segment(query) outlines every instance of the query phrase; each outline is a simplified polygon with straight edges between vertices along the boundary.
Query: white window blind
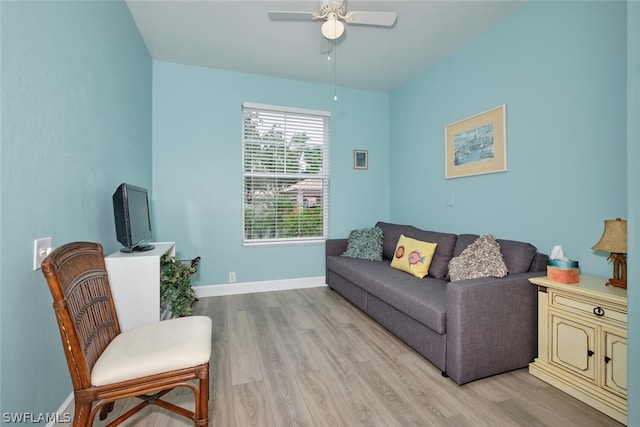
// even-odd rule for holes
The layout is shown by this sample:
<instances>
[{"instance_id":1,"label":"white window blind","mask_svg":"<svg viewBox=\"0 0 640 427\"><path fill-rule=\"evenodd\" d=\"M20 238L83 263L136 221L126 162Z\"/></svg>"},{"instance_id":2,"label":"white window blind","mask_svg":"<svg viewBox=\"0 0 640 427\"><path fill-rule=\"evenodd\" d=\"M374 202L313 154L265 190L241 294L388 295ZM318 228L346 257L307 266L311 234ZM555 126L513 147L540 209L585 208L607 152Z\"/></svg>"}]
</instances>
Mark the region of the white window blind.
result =
<instances>
[{"instance_id":1,"label":"white window blind","mask_svg":"<svg viewBox=\"0 0 640 427\"><path fill-rule=\"evenodd\" d=\"M329 113L316 111L243 103L243 130L242 134L243 166L243 244L280 244L324 241L328 234L328 179Z\"/></svg>"}]
</instances>

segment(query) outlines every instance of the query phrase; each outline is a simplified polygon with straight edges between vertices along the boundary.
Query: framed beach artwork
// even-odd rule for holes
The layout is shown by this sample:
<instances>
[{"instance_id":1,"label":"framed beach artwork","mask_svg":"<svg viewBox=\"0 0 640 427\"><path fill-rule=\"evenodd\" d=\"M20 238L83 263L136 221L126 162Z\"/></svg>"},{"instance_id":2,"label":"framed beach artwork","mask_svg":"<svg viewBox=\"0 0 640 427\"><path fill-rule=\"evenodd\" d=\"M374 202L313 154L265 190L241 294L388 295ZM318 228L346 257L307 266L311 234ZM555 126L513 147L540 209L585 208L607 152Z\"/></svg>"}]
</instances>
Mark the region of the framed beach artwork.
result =
<instances>
[{"instance_id":1,"label":"framed beach artwork","mask_svg":"<svg viewBox=\"0 0 640 427\"><path fill-rule=\"evenodd\" d=\"M366 150L354 150L354 169L368 169L368 151Z\"/></svg>"},{"instance_id":2,"label":"framed beach artwork","mask_svg":"<svg viewBox=\"0 0 640 427\"><path fill-rule=\"evenodd\" d=\"M448 125L445 128L445 179L500 172L505 172L507 168L506 141L506 105L502 105L495 108Z\"/></svg>"}]
</instances>

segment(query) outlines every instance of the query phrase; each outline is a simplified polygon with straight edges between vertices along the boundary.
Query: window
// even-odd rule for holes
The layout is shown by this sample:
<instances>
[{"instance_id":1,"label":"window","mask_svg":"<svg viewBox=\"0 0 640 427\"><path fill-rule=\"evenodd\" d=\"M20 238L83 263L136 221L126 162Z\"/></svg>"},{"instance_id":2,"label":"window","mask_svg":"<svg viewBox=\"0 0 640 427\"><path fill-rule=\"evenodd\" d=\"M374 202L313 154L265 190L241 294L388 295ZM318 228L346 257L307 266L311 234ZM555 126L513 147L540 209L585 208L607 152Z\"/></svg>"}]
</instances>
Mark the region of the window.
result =
<instances>
[{"instance_id":1,"label":"window","mask_svg":"<svg viewBox=\"0 0 640 427\"><path fill-rule=\"evenodd\" d=\"M247 103L243 103L243 131L242 135L243 157L243 245L315 242L324 241L328 234L328 126L330 113Z\"/></svg>"}]
</instances>

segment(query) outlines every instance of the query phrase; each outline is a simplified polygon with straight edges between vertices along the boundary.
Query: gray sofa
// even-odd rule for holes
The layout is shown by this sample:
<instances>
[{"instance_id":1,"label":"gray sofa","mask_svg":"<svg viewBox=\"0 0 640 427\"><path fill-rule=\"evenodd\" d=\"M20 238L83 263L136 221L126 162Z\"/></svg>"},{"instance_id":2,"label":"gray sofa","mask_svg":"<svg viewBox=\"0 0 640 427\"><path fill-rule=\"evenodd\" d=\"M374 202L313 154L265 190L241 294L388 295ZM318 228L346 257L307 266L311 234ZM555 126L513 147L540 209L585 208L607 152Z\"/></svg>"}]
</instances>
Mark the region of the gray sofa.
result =
<instances>
[{"instance_id":1,"label":"gray sofa","mask_svg":"<svg viewBox=\"0 0 640 427\"><path fill-rule=\"evenodd\" d=\"M348 239L331 239L326 241L326 281L329 287L340 294L413 348L459 385L478 379L527 366L537 354L537 290L527 279L545 274L547 257L529 243L497 239L509 274L502 278L487 277L449 282L448 263L451 258L457 256L479 236L470 234L453 234L421 230L412 226L380 222L375 225L383 230L383 261L372 261L342 256L348 246ZM400 234L419 240L437 243L436 251L431 262L428 275L422 279L390 267L390 261Z\"/></svg>"}]
</instances>

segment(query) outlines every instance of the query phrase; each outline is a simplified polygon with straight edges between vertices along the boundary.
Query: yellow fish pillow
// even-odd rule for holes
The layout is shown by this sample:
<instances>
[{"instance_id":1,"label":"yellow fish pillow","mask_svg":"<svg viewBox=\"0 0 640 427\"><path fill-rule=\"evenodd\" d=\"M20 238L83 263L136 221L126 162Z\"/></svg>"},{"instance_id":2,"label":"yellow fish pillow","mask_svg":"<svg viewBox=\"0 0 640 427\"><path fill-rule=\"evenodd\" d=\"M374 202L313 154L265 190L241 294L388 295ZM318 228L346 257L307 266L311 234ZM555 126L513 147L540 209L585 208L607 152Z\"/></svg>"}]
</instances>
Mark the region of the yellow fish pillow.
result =
<instances>
[{"instance_id":1,"label":"yellow fish pillow","mask_svg":"<svg viewBox=\"0 0 640 427\"><path fill-rule=\"evenodd\" d=\"M407 237L401 234L396 247L391 263L391 267L407 272L419 278L424 278L428 273L429 267L436 249L437 243L426 242Z\"/></svg>"}]
</instances>

